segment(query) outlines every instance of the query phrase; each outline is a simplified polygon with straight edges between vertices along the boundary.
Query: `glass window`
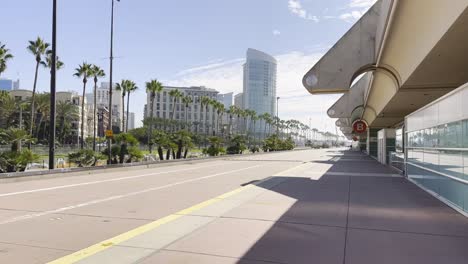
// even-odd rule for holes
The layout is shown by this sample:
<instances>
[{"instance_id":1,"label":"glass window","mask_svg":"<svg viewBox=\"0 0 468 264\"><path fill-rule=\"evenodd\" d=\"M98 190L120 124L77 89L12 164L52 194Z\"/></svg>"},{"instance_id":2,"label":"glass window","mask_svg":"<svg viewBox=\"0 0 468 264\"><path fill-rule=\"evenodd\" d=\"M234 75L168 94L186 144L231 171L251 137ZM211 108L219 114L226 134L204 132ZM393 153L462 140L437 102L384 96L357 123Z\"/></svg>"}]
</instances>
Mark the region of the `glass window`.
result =
<instances>
[{"instance_id":1,"label":"glass window","mask_svg":"<svg viewBox=\"0 0 468 264\"><path fill-rule=\"evenodd\" d=\"M439 134L439 147L446 148L457 148L462 147L462 139L461 141L462 129L461 122L453 122L455 123L446 124L441 126L440 125L438 130Z\"/></svg>"}]
</instances>

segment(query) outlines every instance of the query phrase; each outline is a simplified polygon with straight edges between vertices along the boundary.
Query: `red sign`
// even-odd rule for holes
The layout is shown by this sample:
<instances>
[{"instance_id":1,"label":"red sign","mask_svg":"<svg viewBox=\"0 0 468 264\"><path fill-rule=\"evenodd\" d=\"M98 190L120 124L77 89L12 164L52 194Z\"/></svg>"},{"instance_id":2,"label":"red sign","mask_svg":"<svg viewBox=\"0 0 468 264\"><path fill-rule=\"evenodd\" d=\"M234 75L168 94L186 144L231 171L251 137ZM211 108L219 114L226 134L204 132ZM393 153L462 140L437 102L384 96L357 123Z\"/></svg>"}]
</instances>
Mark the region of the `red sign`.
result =
<instances>
[{"instance_id":1,"label":"red sign","mask_svg":"<svg viewBox=\"0 0 468 264\"><path fill-rule=\"evenodd\" d=\"M362 121L363 120L359 120L353 123L353 131L358 134L361 134L367 131L367 126L366 122Z\"/></svg>"}]
</instances>

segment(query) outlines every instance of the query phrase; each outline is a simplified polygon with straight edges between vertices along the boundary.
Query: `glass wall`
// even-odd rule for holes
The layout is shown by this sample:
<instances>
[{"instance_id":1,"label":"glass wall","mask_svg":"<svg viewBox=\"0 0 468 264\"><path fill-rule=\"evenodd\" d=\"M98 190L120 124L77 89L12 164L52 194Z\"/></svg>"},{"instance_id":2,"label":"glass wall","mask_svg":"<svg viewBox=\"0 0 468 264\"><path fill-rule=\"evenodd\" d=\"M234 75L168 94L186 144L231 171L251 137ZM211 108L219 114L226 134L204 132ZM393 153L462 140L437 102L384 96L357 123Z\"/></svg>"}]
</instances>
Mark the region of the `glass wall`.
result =
<instances>
[{"instance_id":1,"label":"glass wall","mask_svg":"<svg viewBox=\"0 0 468 264\"><path fill-rule=\"evenodd\" d=\"M468 213L468 107L468 92L467 88L460 88L430 105L414 113L406 118L407 135L406 154L406 162L407 176L424 188L441 197L451 205Z\"/></svg>"}]
</instances>

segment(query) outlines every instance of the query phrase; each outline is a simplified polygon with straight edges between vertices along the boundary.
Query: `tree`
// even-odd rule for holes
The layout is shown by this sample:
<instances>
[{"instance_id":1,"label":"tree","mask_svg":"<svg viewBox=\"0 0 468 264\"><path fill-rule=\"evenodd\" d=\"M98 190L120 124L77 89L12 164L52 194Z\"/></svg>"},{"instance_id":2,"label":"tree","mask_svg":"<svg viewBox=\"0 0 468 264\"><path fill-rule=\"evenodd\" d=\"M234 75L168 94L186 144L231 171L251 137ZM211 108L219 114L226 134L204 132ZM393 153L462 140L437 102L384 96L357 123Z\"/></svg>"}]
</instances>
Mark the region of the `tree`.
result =
<instances>
[{"instance_id":1,"label":"tree","mask_svg":"<svg viewBox=\"0 0 468 264\"><path fill-rule=\"evenodd\" d=\"M85 116L84 112L85 108L85 104L84 102L85 100L86 86L88 79L89 76L92 76L91 65L85 62L78 66L79 67L75 69L75 74L73 75L79 78L82 78L83 84L83 90L81 104L81 131L80 148L83 149L84 147L84 140L85 142L84 136L84 132Z\"/></svg>"},{"instance_id":2,"label":"tree","mask_svg":"<svg viewBox=\"0 0 468 264\"><path fill-rule=\"evenodd\" d=\"M208 107L211 101L211 99L210 98L206 96L202 96L200 100L201 107L200 112L200 123L203 123L201 122L202 118L202 111L204 108L205 112L205 119L204 117L205 125L204 127L205 131L205 135L208 135Z\"/></svg>"},{"instance_id":3,"label":"tree","mask_svg":"<svg viewBox=\"0 0 468 264\"><path fill-rule=\"evenodd\" d=\"M33 90L31 100L31 113L30 120L31 118L29 132L32 138L35 121L34 123L34 121L35 115L34 117L35 111L35 100L36 90L38 75L39 66L42 61L43 56L45 55L47 50L50 45L50 44L45 42L39 37L34 41L29 41L29 44L27 48L35 57L36 64L35 71L34 81L33 86Z\"/></svg>"},{"instance_id":4,"label":"tree","mask_svg":"<svg viewBox=\"0 0 468 264\"><path fill-rule=\"evenodd\" d=\"M125 128L125 132L128 133L129 114L130 102L130 94L136 91L138 88L135 82L131 81L129 81L127 89L127 112L126 116L127 116Z\"/></svg>"},{"instance_id":5,"label":"tree","mask_svg":"<svg viewBox=\"0 0 468 264\"><path fill-rule=\"evenodd\" d=\"M184 96L182 99L183 105L184 103L185 111L185 122L184 129L188 124L188 115L187 111L191 103L192 105L193 101L192 97L188 96ZM191 126L190 129L188 130L191 130Z\"/></svg>"},{"instance_id":6,"label":"tree","mask_svg":"<svg viewBox=\"0 0 468 264\"><path fill-rule=\"evenodd\" d=\"M146 83L146 90L150 95L150 106L148 110L147 108L147 114L149 111L150 117L149 131L148 134L149 152L152 153L152 142L151 138L153 133L154 110L154 103L156 96L156 94L159 94L163 89L163 85L158 80L154 79L149 82Z\"/></svg>"},{"instance_id":7,"label":"tree","mask_svg":"<svg viewBox=\"0 0 468 264\"><path fill-rule=\"evenodd\" d=\"M36 101L36 111L35 115L38 116L36 131L36 138L40 139L40 134L42 125L44 124L44 128L43 132L44 132L42 139L46 138L45 137L45 127L46 125L44 121L46 121L49 119L50 107L50 94L48 93L44 93L40 94L37 94Z\"/></svg>"},{"instance_id":8,"label":"tree","mask_svg":"<svg viewBox=\"0 0 468 264\"><path fill-rule=\"evenodd\" d=\"M56 116L59 122L58 137L59 141L63 144L65 144L70 132L72 123L78 121L79 115L78 108L74 105L69 102L59 101L57 104L56 112Z\"/></svg>"},{"instance_id":9,"label":"tree","mask_svg":"<svg viewBox=\"0 0 468 264\"><path fill-rule=\"evenodd\" d=\"M51 50L47 50L45 54L45 58L39 63L44 67L50 69L52 68L52 52ZM56 58L56 70L59 70L63 68L64 66L64 64L61 60L60 62L58 55Z\"/></svg>"},{"instance_id":10,"label":"tree","mask_svg":"<svg viewBox=\"0 0 468 264\"><path fill-rule=\"evenodd\" d=\"M172 121L174 121L175 112L176 108L177 100L178 99L182 97L183 97L183 93L178 90L179 89L174 89L169 92L169 95L172 99L172 104L173 102L172 109L170 119Z\"/></svg>"},{"instance_id":11,"label":"tree","mask_svg":"<svg viewBox=\"0 0 468 264\"><path fill-rule=\"evenodd\" d=\"M13 55L10 53L9 49L7 49L5 44L2 44L0 41L0 77L2 73L6 71L7 67L7 61L13 59Z\"/></svg>"},{"instance_id":12,"label":"tree","mask_svg":"<svg viewBox=\"0 0 468 264\"><path fill-rule=\"evenodd\" d=\"M121 83L117 83L116 85L116 89L117 91L121 91L122 97L122 132L125 132L125 115L124 117L125 109L125 99L128 89L130 80L122 80Z\"/></svg>"},{"instance_id":13,"label":"tree","mask_svg":"<svg viewBox=\"0 0 468 264\"><path fill-rule=\"evenodd\" d=\"M96 122L97 116L97 87L98 79L105 76L105 73L103 69L96 65L93 65L91 68L92 75L94 78L93 102L93 151L96 151L96 146L97 126Z\"/></svg>"}]
</instances>

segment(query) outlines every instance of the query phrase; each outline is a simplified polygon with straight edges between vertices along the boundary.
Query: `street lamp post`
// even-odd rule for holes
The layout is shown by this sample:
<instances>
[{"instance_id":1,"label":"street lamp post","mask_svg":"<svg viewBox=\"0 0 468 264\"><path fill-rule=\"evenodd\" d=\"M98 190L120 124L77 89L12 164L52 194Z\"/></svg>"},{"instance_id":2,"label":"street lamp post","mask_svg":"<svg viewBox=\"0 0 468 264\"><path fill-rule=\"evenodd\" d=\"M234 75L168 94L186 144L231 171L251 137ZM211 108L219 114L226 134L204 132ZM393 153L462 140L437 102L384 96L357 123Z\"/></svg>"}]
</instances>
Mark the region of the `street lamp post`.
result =
<instances>
[{"instance_id":1,"label":"street lamp post","mask_svg":"<svg viewBox=\"0 0 468 264\"><path fill-rule=\"evenodd\" d=\"M114 13L114 0L111 0L111 27L110 48L110 63L109 80L110 84L109 85L109 119L108 130L112 131L112 104L113 82L113 35ZM111 153L111 148L112 140L110 137L108 140L108 163L110 166L112 160ZM120 2L120 0L116 1Z\"/></svg>"},{"instance_id":2,"label":"street lamp post","mask_svg":"<svg viewBox=\"0 0 468 264\"><path fill-rule=\"evenodd\" d=\"M279 101L280 97L278 97L276 98L277 104L276 103L277 108L277 112L276 114L277 120L277 135L279 135Z\"/></svg>"},{"instance_id":3,"label":"street lamp post","mask_svg":"<svg viewBox=\"0 0 468 264\"><path fill-rule=\"evenodd\" d=\"M55 115L56 113L56 63L57 59L56 48L56 38L57 0L53 0L52 29L52 43L51 66L51 70L50 93L50 116L49 139L49 169L52 170L55 168L55 131L56 127L55 123L56 119Z\"/></svg>"}]
</instances>

